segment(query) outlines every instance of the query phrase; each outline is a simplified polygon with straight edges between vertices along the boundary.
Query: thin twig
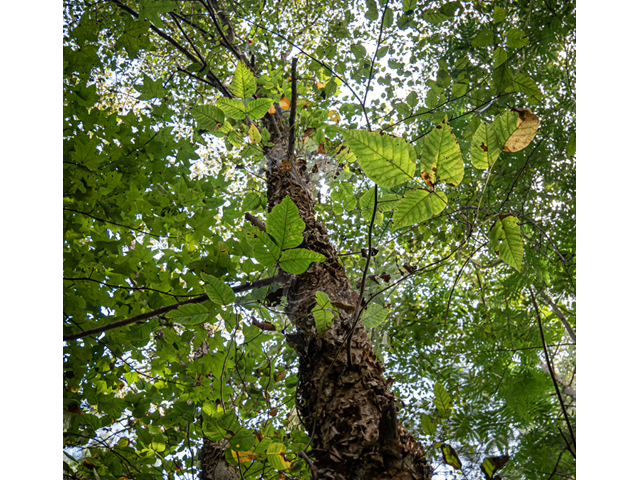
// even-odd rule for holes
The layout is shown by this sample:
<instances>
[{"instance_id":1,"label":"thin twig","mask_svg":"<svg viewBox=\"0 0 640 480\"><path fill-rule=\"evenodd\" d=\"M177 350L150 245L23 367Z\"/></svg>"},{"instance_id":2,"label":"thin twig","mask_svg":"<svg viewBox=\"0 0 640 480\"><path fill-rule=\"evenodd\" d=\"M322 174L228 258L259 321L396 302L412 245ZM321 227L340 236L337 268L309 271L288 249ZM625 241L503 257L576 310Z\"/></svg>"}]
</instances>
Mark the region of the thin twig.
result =
<instances>
[{"instance_id":1,"label":"thin twig","mask_svg":"<svg viewBox=\"0 0 640 480\"><path fill-rule=\"evenodd\" d=\"M541 317L533 291L529 285L528 289L530 293L537 316L538 323L546 360L547 366L550 371L556 393L560 403L567 426L573 442L574 448L576 444L576 441L572 426L570 422L566 408L559 388L557 382L554 370L549 355L545 340Z\"/></svg>"},{"instance_id":2,"label":"thin twig","mask_svg":"<svg viewBox=\"0 0 640 480\"><path fill-rule=\"evenodd\" d=\"M291 70L291 99L290 110L289 127L288 150L288 155L287 159L291 162L294 155L295 137L295 120L297 104L297 79L296 70L298 59L299 58L295 57L292 59Z\"/></svg>"}]
</instances>

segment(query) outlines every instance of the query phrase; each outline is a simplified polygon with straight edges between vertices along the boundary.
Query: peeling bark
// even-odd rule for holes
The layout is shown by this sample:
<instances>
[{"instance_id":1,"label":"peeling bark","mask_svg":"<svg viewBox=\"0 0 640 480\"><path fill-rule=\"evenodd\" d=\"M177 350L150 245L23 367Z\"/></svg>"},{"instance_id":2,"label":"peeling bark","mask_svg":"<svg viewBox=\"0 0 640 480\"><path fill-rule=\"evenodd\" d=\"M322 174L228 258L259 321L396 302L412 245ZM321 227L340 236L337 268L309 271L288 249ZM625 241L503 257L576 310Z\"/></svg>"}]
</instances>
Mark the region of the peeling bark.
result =
<instances>
[{"instance_id":1,"label":"peeling bark","mask_svg":"<svg viewBox=\"0 0 640 480\"><path fill-rule=\"evenodd\" d=\"M312 437L312 453L319 478L332 480L383 479L407 480L431 478L433 471L426 461L424 449L397 420L396 399L390 391L384 376L384 366L376 357L363 326L359 320L353 335L351 348L352 368L348 368L346 347L344 343L352 326L353 317L340 309L340 318L336 318L331 328L320 337L317 333L311 309L316 305L315 292L324 291L332 301L355 306L359 295L352 289L323 224L316 220L310 176L306 171L305 165L287 157L288 136L278 137L278 131L269 131L276 140L273 147L265 152L270 160L267 169L267 190L269 211L288 195L298 208L305 223L304 242L299 246L322 254L327 258L324 262L312 264L308 271L299 275L292 275L286 294L288 305L284 310L296 328L296 333L286 336L299 355L299 389L298 408L302 416L307 433ZM292 170L280 168L283 160L292 160Z\"/></svg>"}]
</instances>

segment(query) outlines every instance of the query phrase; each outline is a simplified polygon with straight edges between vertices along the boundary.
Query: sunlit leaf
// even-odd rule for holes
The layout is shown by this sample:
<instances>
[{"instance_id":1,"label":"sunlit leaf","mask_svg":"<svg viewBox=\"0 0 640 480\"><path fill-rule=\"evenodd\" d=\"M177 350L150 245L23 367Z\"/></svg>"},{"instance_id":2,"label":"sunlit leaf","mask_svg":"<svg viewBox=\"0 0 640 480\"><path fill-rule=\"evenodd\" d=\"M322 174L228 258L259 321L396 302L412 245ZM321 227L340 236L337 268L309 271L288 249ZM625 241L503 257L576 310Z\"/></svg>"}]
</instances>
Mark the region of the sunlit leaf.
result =
<instances>
[{"instance_id":1,"label":"sunlit leaf","mask_svg":"<svg viewBox=\"0 0 640 480\"><path fill-rule=\"evenodd\" d=\"M266 227L267 233L273 237L277 246L282 250L290 248L297 247L303 240L302 232L305 230L305 223L300 217L299 210L288 195L279 204L274 207L267 217Z\"/></svg>"},{"instance_id":2,"label":"sunlit leaf","mask_svg":"<svg viewBox=\"0 0 640 480\"><path fill-rule=\"evenodd\" d=\"M255 94L257 88L256 81L251 71L246 67L244 63L240 60L237 65L231 84L229 86L229 90L235 95L245 99L249 98Z\"/></svg>"},{"instance_id":3,"label":"sunlit leaf","mask_svg":"<svg viewBox=\"0 0 640 480\"><path fill-rule=\"evenodd\" d=\"M389 314L389 310L378 304L370 304L362 313L360 319L366 328L373 328L377 327L386 321L387 317Z\"/></svg>"},{"instance_id":4,"label":"sunlit leaf","mask_svg":"<svg viewBox=\"0 0 640 480\"><path fill-rule=\"evenodd\" d=\"M511 457L507 453L506 455L500 456L486 457L483 461L480 468L484 475L486 480L492 480L497 472L504 467Z\"/></svg>"},{"instance_id":5,"label":"sunlit leaf","mask_svg":"<svg viewBox=\"0 0 640 480\"><path fill-rule=\"evenodd\" d=\"M501 150L493 124L489 124L481 123L476 130L472 138L470 153L472 163L475 168L480 169L485 169L493 165L500 154Z\"/></svg>"},{"instance_id":6,"label":"sunlit leaf","mask_svg":"<svg viewBox=\"0 0 640 480\"><path fill-rule=\"evenodd\" d=\"M435 127L431 132L420 140L423 150L420 162L422 170L426 172L435 171L438 179L455 186L461 182L464 176L464 167L458 142L449 125L446 119Z\"/></svg>"},{"instance_id":7,"label":"sunlit leaf","mask_svg":"<svg viewBox=\"0 0 640 480\"><path fill-rule=\"evenodd\" d=\"M236 99L224 98L220 98L217 102L218 107L229 117L235 119L240 120L244 120L246 113L246 108L244 104L240 100Z\"/></svg>"}]
</instances>

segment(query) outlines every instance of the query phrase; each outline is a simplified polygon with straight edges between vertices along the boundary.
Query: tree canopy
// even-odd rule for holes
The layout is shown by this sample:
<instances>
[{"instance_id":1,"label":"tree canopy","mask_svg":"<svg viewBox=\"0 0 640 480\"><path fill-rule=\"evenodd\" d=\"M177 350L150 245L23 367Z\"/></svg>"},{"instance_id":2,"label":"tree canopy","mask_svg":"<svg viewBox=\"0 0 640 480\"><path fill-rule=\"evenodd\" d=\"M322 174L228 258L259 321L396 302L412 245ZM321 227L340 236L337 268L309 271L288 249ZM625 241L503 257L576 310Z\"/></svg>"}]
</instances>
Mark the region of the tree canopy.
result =
<instances>
[{"instance_id":1,"label":"tree canopy","mask_svg":"<svg viewBox=\"0 0 640 480\"><path fill-rule=\"evenodd\" d=\"M64 2L63 239L64 299L64 477L84 479L363 478L376 462L385 468L370 478L575 479L576 208L575 199L575 3L559 0L367 1L75 0Z\"/></svg>"}]
</instances>

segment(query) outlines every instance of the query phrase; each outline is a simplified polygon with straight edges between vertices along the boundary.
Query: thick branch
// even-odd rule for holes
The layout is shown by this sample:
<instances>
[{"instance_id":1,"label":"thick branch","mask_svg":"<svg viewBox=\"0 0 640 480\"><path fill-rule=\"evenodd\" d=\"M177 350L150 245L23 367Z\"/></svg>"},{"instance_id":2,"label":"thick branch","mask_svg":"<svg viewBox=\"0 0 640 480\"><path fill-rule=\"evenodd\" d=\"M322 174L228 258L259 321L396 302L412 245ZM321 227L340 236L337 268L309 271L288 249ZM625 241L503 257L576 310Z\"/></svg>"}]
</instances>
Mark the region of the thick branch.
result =
<instances>
[{"instance_id":1,"label":"thick branch","mask_svg":"<svg viewBox=\"0 0 640 480\"><path fill-rule=\"evenodd\" d=\"M73 334L63 336L63 341L70 341L105 332L113 329L123 327L138 322L144 321L161 316L183 305L192 304L198 304L209 300L208 295L200 295L195 297L131 317L104 325ZM275 276L263 279L230 288L236 293L239 293L268 285L278 280L279 276Z\"/></svg>"}]
</instances>

